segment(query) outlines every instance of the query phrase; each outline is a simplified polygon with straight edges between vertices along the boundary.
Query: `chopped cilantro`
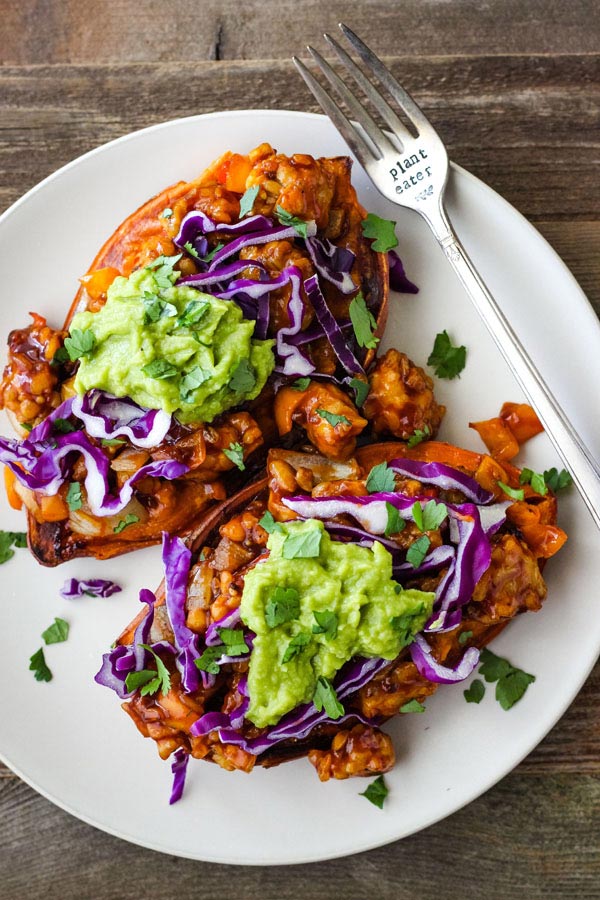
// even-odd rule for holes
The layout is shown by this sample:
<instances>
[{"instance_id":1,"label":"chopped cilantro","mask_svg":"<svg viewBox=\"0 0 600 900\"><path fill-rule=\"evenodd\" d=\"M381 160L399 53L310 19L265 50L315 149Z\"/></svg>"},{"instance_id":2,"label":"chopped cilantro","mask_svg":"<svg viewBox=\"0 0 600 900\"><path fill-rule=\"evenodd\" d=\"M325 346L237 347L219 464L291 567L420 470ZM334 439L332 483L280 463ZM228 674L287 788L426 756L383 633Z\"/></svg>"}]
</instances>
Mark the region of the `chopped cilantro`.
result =
<instances>
[{"instance_id":1,"label":"chopped cilantro","mask_svg":"<svg viewBox=\"0 0 600 900\"><path fill-rule=\"evenodd\" d=\"M543 472L545 482L550 489L554 492L564 489L572 484L572 478L570 474L567 470L563 469L560 472L554 467Z\"/></svg>"},{"instance_id":2,"label":"chopped cilantro","mask_svg":"<svg viewBox=\"0 0 600 900\"><path fill-rule=\"evenodd\" d=\"M26 533L4 531L0 531L0 564L5 563L15 555L12 546L22 548L27 546L27 538Z\"/></svg>"},{"instance_id":3,"label":"chopped cilantro","mask_svg":"<svg viewBox=\"0 0 600 900\"><path fill-rule=\"evenodd\" d=\"M318 408L316 411L319 416L327 421L332 427L336 427L338 425L351 426L351 422L346 416L334 414L323 408Z\"/></svg>"},{"instance_id":4,"label":"chopped cilantro","mask_svg":"<svg viewBox=\"0 0 600 900\"><path fill-rule=\"evenodd\" d=\"M125 516L125 519L120 520L118 524L113 528L113 532L117 534L121 533L124 529L133 524L139 522L139 516L130 513Z\"/></svg>"},{"instance_id":5,"label":"chopped cilantro","mask_svg":"<svg viewBox=\"0 0 600 900\"><path fill-rule=\"evenodd\" d=\"M164 209L160 215L161 218L167 219L171 218L173 214L173 210L168 207Z\"/></svg>"},{"instance_id":6,"label":"chopped cilantro","mask_svg":"<svg viewBox=\"0 0 600 900\"><path fill-rule=\"evenodd\" d=\"M368 395L370 387L368 383L354 376L349 383L350 387L354 390L355 396L355 402L357 407L362 407Z\"/></svg>"},{"instance_id":7,"label":"chopped cilantro","mask_svg":"<svg viewBox=\"0 0 600 900\"><path fill-rule=\"evenodd\" d=\"M52 427L53 431L62 434L67 434L83 429L83 423L79 423L76 425L73 424L67 419L59 417L52 422Z\"/></svg>"},{"instance_id":8,"label":"chopped cilantro","mask_svg":"<svg viewBox=\"0 0 600 900\"><path fill-rule=\"evenodd\" d=\"M189 255L196 259L199 259L199 255L197 251L189 241L183 244L184 248Z\"/></svg>"},{"instance_id":9,"label":"chopped cilantro","mask_svg":"<svg viewBox=\"0 0 600 900\"><path fill-rule=\"evenodd\" d=\"M292 389L299 391L305 391L309 387L311 380L309 377L300 377L291 385Z\"/></svg>"},{"instance_id":10,"label":"chopped cilantro","mask_svg":"<svg viewBox=\"0 0 600 900\"><path fill-rule=\"evenodd\" d=\"M420 502L416 501L411 510L414 521L420 531L427 532L437 530L448 514L446 505L442 503L438 503L432 499L422 506Z\"/></svg>"},{"instance_id":11,"label":"chopped cilantro","mask_svg":"<svg viewBox=\"0 0 600 900\"><path fill-rule=\"evenodd\" d=\"M194 661L197 668L210 674L218 674L220 670L220 665L215 661L223 655L223 648L218 646L212 646L207 648L206 648L199 658Z\"/></svg>"},{"instance_id":12,"label":"chopped cilantro","mask_svg":"<svg viewBox=\"0 0 600 900\"><path fill-rule=\"evenodd\" d=\"M467 689L463 691L463 695L468 703L480 703L485 694L485 684L479 679L475 679Z\"/></svg>"},{"instance_id":13,"label":"chopped cilantro","mask_svg":"<svg viewBox=\"0 0 600 900\"><path fill-rule=\"evenodd\" d=\"M538 473L528 468L524 468L520 474L519 481L521 485L530 484L533 490L534 491L542 496L547 495L548 489L543 474Z\"/></svg>"},{"instance_id":14,"label":"chopped cilantro","mask_svg":"<svg viewBox=\"0 0 600 900\"><path fill-rule=\"evenodd\" d=\"M412 448L416 446L420 443L428 439L431 435L431 428L426 424L424 429L416 429L412 435L408 439L408 447Z\"/></svg>"},{"instance_id":15,"label":"chopped cilantro","mask_svg":"<svg viewBox=\"0 0 600 900\"><path fill-rule=\"evenodd\" d=\"M156 671L150 670L144 670L138 673L129 673L125 683L128 690L132 691L141 686L140 694L143 696L155 694L159 692L165 695L170 691L171 685L170 675L165 665L158 655L154 652L150 646L146 644L139 645L146 650L153 656L157 667ZM149 673L150 678L146 673L142 678L142 672ZM137 680L134 676L138 676Z\"/></svg>"},{"instance_id":16,"label":"chopped cilantro","mask_svg":"<svg viewBox=\"0 0 600 900\"><path fill-rule=\"evenodd\" d=\"M473 632L470 630L466 630L460 633L458 639L458 644L463 645L473 636Z\"/></svg>"},{"instance_id":17,"label":"chopped cilantro","mask_svg":"<svg viewBox=\"0 0 600 900\"><path fill-rule=\"evenodd\" d=\"M202 257L202 261L208 263L212 261L215 256L225 245L223 242L219 242L208 252Z\"/></svg>"},{"instance_id":18,"label":"chopped cilantro","mask_svg":"<svg viewBox=\"0 0 600 900\"><path fill-rule=\"evenodd\" d=\"M520 501L524 500L524 489L514 489L509 486L502 481L498 481L497 483L504 493L512 499L516 501Z\"/></svg>"},{"instance_id":19,"label":"chopped cilantro","mask_svg":"<svg viewBox=\"0 0 600 900\"><path fill-rule=\"evenodd\" d=\"M193 392L211 377L211 372L195 365L181 380L180 385L180 397L183 402L192 402L192 396Z\"/></svg>"},{"instance_id":20,"label":"chopped cilantro","mask_svg":"<svg viewBox=\"0 0 600 900\"><path fill-rule=\"evenodd\" d=\"M365 791L360 793L359 796L363 796L379 809L383 809L384 802L389 792L382 775L380 775L372 782L368 786Z\"/></svg>"},{"instance_id":21,"label":"chopped cilantro","mask_svg":"<svg viewBox=\"0 0 600 900\"><path fill-rule=\"evenodd\" d=\"M318 712L324 710L329 719L335 720L343 716L345 711L343 706L338 700L337 695L333 686L329 680L323 676L319 676L313 698L313 703Z\"/></svg>"},{"instance_id":22,"label":"chopped cilantro","mask_svg":"<svg viewBox=\"0 0 600 900\"><path fill-rule=\"evenodd\" d=\"M156 359L142 367L142 373L156 380L163 380L171 378L178 374L178 370L176 366L164 359Z\"/></svg>"},{"instance_id":23,"label":"chopped cilantro","mask_svg":"<svg viewBox=\"0 0 600 900\"><path fill-rule=\"evenodd\" d=\"M96 339L95 335L91 329L83 330L77 329L73 329L69 336L64 340L64 346L71 361L87 356L92 352L96 344Z\"/></svg>"},{"instance_id":24,"label":"chopped cilantro","mask_svg":"<svg viewBox=\"0 0 600 900\"><path fill-rule=\"evenodd\" d=\"M415 699L413 699L403 704L400 708L400 713L421 713L425 712L426 708L424 704Z\"/></svg>"},{"instance_id":25,"label":"chopped cilantro","mask_svg":"<svg viewBox=\"0 0 600 900\"><path fill-rule=\"evenodd\" d=\"M282 225L293 227L298 235L303 238L306 239L308 235L308 223L297 217L291 214L278 204L276 207L276 214L279 221Z\"/></svg>"},{"instance_id":26,"label":"chopped cilantro","mask_svg":"<svg viewBox=\"0 0 600 900\"><path fill-rule=\"evenodd\" d=\"M402 531L406 525L405 521L402 519L398 510L394 505L386 501L387 521L385 532L385 536L389 537Z\"/></svg>"},{"instance_id":27,"label":"chopped cilantro","mask_svg":"<svg viewBox=\"0 0 600 900\"><path fill-rule=\"evenodd\" d=\"M247 654L249 649L244 640L244 633L242 629L235 629L223 627L218 627L217 632L222 641L225 646L226 655L231 656L241 656Z\"/></svg>"},{"instance_id":28,"label":"chopped cilantro","mask_svg":"<svg viewBox=\"0 0 600 900\"><path fill-rule=\"evenodd\" d=\"M409 548L406 555L406 559L414 568L418 568L423 561L429 549L431 542L427 535L421 535Z\"/></svg>"},{"instance_id":29,"label":"chopped cilantro","mask_svg":"<svg viewBox=\"0 0 600 900\"><path fill-rule=\"evenodd\" d=\"M319 556L322 531L316 528L288 534L285 538L282 549L282 555L284 559L301 558L313 558Z\"/></svg>"},{"instance_id":30,"label":"chopped cilantro","mask_svg":"<svg viewBox=\"0 0 600 900\"><path fill-rule=\"evenodd\" d=\"M322 611L314 611L313 614L315 619L315 623L312 627L312 634L324 634L329 641L336 638L338 627L338 617L335 612L328 610Z\"/></svg>"},{"instance_id":31,"label":"chopped cilantro","mask_svg":"<svg viewBox=\"0 0 600 900\"><path fill-rule=\"evenodd\" d=\"M55 617L53 624L44 631L41 636L46 645L63 642L67 640L69 632L69 624L62 618Z\"/></svg>"},{"instance_id":32,"label":"chopped cilantro","mask_svg":"<svg viewBox=\"0 0 600 900\"><path fill-rule=\"evenodd\" d=\"M209 310L210 306L210 301L191 300L186 306L183 312L179 317L176 324L177 327L183 327L192 328L199 323Z\"/></svg>"},{"instance_id":33,"label":"chopped cilantro","mask_svg":"<svg viewBox=\"0 0 600 900\"><path fill-rule=\"evenodd\" d=\"M508 710L523 696L529 685L535 681L535 676L513 666L509 661L494 654L486 648L481 651L479 672L487 682L497 682L495 694L496 699L504 710Z\"/></svg>"},{"instance_id":34,"label":"chopped cilantro","mask_svg":"<svg viewBox=\"0 0 600 900\"><path fill-rule=\"evenodd\" d=\"M160 256L144 267L148 270L152 271L155 281L160 290L166 290L173 286L180 273L174 270L174 265L182 258L182 253L171 257Z\"/></svg>"},{"instance_id":35,"label":"chopped cilantro","mask_svg":"<svg viewBox=\"0 0 600 900\"><path fill-rule=\"evenodd\" d=\"M393 469L389 468L387 462L383 462L374 466L370 471L366 481L366 488L369 493L392 492L395 490L395 475Z\"/></svg>"},{"instance_id":36,"label":"chopped cilantro","mask_svg":"<svg viewBox=\"0 0 600 900\"><path fill-rule=\"evenodd\" d=\"M20 422L20 427L28 433L33 429L33 424L29 422L22 422L21 424Z\"/></svg>"},{"instance_id":37,"label":"chopped cilantro","mask_svg":"<svg viewBox=\"0 0 600 900\"><path fill-rule=\"evenodd\" d=\"M256 372L254 368L251 364L248 359L243 358L237 364L228 383L229 388L233 391L240 394L246 394L252 391L256 385Z\"/></svg>"},{"instance_id":38,"label":"chopped cilantro","mask_svg":"<svg viewBox=\"0 0 600 900\"><path fill-rule=\"evenodd\" d=\"M125 439L113 438L106 438L101 441L102 446L109 447L115 447L120 446L126 443Z\"/></svg>"},{"instance_id":39,"label":"chopped cilantro","mask_svg":"<svg viewBox=\"0 0 600 900\"><path fill-rule=\"evenodd\" d=\"M254 203L258 194L260 186L258 184L252 186L246 190L240 199L239 218L240 220L250 213L253 209Z\"/></svg>"},{"instance_id":40,"label":"chopped cilantro","mask_svg":"<svg viewBox=\"0 0 600 900\"><path fill-rule=\"evenodd\" d=\"M245 466L243 454L243 449L240 443L236 442L232 442L229 447L223 450L224 455L241 471L245 471Z\"/></svg>"},{"instance_id":41,"label":"chopped cilantro","mask_svg":"<svg viewBox=\"0 0 600 900\"><path fill-rule=\"evenodd\" d=\"M30 657L29 670L34 672L35 681L41 681L48 682L52 680L52 673L46 663L42 647Z\"/></svg>"},{"instance_id":42,"label":"chopped cilantro","mask_svg":"<svg viewBox=\"0 0 600 900\"><path fill-rule=\"evenodd\" d=\"M51 361L51 366L57 366L65 363L70 360L70 356L68 350L63 346L58 348L53 357Z\"/></svg>"},{"instance_id":43,"label":"chopped cilantro","mask_svg":"<svg viewBox=\"0 0 600 900\"><path fill-rule=\"evenodd\" d=\"M349 312L353 327L358 346L373 349L377 346L379 339L375 337L374 332L377 322L367 306L363 295L360 291L352 300L349 307Z\"/></svg>"},{"instance_id":44,"label":"chopped cilantro","mask_svg":"<svg viewBox=\"0 0 600 900\"><path fill-rule=\"evenodd\" d=\"M273 628L290 621L297 619L300 613L300 596L298 591L293 588L285 588L278 586L273 592L265 608L265 620L269 628Z\"/></svg>"},{"instance_id":45,"label":"chopped cilantro","mask_svg":"<svg viewBox=\"0 0 600 900\"><path fill-rule=\"evenodd\" d=\"M157 295L146 291L141 299L144 306L144 324L154 323L163 318L176 316L178 312L176 307L172 304L162 299Z\"/></svg>"},{"instance_id":46,"label":"chopped cilantro","mask_svg":"<svg viewBox=\"0 0 600 900\"><path fill-rule=\"evenodd\" d=\"M445 329L444 331L436 335L432 352L428 358L427 364L433 367L436 375L441 378L452 379L459 375L465 367L466 361L466 346L454 347Z\"/></svg>"},{"instance_id":47,"label":"chopped cilantro","mask_svg":"<svg viewBox=\"0 0 600 900\"><path fill-rule=\"evenodd\" d=\"M400 639L400 647L401 649L413 642L414 638L413 630L414 620L414 615L419 612L423 612L424 607L422 603L421 609L412 613L406 613L390 618L390 624L393 629L399 633ZM399 584L397 593L400 593L402 589Z\"/></svg>"},{"instance_id":48,"label":"chopped cilantro","mask_svg":"<svg viewBox=\"0 0 600 900\"><path fill-rule=\"evenodd\" d=\"M276 532L280 532L283 530L281 524L275 521L273 516L270 511L267 510L260 519L258 523L266 532L270 534Z\"/></svg>"},{"instance_id":49,"label":"chopped cilantro","mask_svg":"<svg viewBox=\"0 0 600 900\"><path fill-rule=\"evenodd\" d=\"M302 651L310 642L311 638L310 634L304 632L300 632L289 643L282 657L282 663L286 663L292 660L295 656L299 655Z\"/></svg>"},{"instance_id":50,"label":"chopped cilantro","mask_svg":"<svg viewBox=\"0 0 600 900\"><path fill-rule=\"evenodd\" d=\"M66 502L72 512L78 510L82 507L83 501L80 482L71 482L69 485L66 496Z\"/></svg>"},{"instance_id":51,"label":"chopped cilantro","mask_svg":"<svg viewBox=\"0 0 600 900\"><path fill-rule=\"evenodd\" d=\"M373 240L372 247L373 250L385 253L399 245L395 232L396 223L394 221L386 220L370 212L362 223L362 231L364 236Z\"/></svg>"}]
</instances>

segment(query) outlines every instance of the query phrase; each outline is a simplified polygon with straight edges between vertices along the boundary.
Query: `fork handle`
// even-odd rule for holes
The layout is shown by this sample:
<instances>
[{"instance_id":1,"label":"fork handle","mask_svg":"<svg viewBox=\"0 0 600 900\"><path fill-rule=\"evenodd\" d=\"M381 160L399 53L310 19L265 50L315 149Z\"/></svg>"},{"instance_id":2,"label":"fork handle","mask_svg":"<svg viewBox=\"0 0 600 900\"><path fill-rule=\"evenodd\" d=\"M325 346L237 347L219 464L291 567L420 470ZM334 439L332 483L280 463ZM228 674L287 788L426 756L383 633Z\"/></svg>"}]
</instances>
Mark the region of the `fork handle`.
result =
<instances>
[{"instance_id":1,"label":"fork handle","mask_svg":"<svg viewBox=\"0 0 600 900\"><path fill-rule=\"evenodd\" d=\"M512 327L485 284L453 230L444 212L442 218L444 228L437 228L430 223L440 245L463 285L501 353L513 372L524 393L537 414L558 454L569 471L596 525L600 530L600 468L535 366Z\"/></svg>"}]
</instances>

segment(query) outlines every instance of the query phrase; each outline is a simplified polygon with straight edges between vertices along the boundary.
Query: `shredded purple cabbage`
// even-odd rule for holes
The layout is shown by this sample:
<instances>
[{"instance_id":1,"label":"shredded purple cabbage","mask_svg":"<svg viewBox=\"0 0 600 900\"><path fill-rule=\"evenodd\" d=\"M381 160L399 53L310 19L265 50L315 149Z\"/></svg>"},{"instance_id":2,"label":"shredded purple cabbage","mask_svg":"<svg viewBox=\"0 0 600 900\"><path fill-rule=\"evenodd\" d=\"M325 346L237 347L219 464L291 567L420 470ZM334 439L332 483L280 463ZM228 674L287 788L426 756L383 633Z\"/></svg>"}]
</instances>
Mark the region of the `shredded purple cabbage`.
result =
<instances>
[{"instance_id":1,"label":"shredded purple cabbage","mask_svg":"<svg viewBox=\"0 0 600 900\"><path fill-rule=\"evenodd\" d=\"M134 445L141 448L148 449L158 446L165 438L171 425L172 419L171 415L162 410L148 409L141 407L128 397L118 398L99 389L93 389L81 397L72 398L71 413L83 422L87 433L92 437L99 439L111 439L124 436Z\"/></svg>"},{"instance_id":2,"label":"shredded purple cabbage","mask_svg":"<svg viewBox=\"0 0 600 900\"><path fill-rule=\"evenodd\" d=\"M171 769L173 776L173 782L169 802L170 806L179 801L183 794L185 785L187 768L189 760L189 755L184 749L179 749L174 753L171 765Z\"/></svg>"},{"instance_id":3,"label":"shredded purple cabbage","mask_svg":"<svg viewBox=\"0 0 600 900\"><path fill-rule=\"evenodd\" d=\"M443 490L457 490L462 492L468 500L479 505L487 505L493 501L494 495L482 487L476 480L457 469L442 463L405 458L398 458L389 462L388 466L399 474L416 479L422 483L433 485Z\"/></svg>"},{"instance_id":4,"label":"shredded purple cabbage","mask_svg":"<svg viewBox=\"0 0 600 900\"><path fill-rule=\"evenodd\" d=\"M313 275L303 283L308 298L312 305L318 320L332 347L344 371L353 375L365 375L364 369L348 345L341 329L326 302L319 285L317 275Z\"/></svg>"},{"instance_id":5,"label":"shredded purple cabbage","mask_svg":"<svg viewBox=\"0 0 600 900\"><path fill-rule=\"evenodd\" d=\"M468 648L457 665L451 668L444 666L433 657L432 649L423 636L417 635L409 648L412 660L420 674L431 682L441 684L450 684L463 681L473 672L479 661L480 653L478 649L474 647Z\"/></svg>"},{"instance_id":6,"label":"shredded purple cabbage","mask_svg":"<svg viewBox=\"0 0 600 900\"><path fill-rule=\"evenodd\" d=\"M306 239L306 246L314 266L318 274L336 286L341 293L348 294L355 292L358 288L350 274L356 258L354 252L348 248L339 247L327 239L321 239L313 236Z\"/></svg>"},{"instance_id":7,"label":"shredded purple cabbage","mask_svg":"<svg viewBox=\"0 0 600 900\"><path fill-rule=\"evenodd\" d=\"M74 599L80 597L87 596L107 598L118 592L122 591L121 586L111 580L97 579L82 580L75 578L68 578L59 592L61 597L68 599Z\"/></svg>"},{"instance_id":8,"label":"shredded purple cabbage","mask_svg":"<svg viewBox=\"0 0 600 900\"><path fill-rule=\"evenodd\" d=\"M388 251L389 271L389 280L391 289L398 292L415 294L419 292L419 288L407 278L402 261L395 250Z\"/></svg>"},{"instance_id":9,"label":"shredded purple cabbage","mask_svg":"<svg viewBox=\"0 0 600 900\"><path fill-rule=\"evenodd\" d=\"M191 552L180 538L163 532L162 558L165 571L166 606L174 637L175 645L178 651L176 664L181 676L183 689L188 693L197 690L200 684L200 673L194 661L200 657L198 646L198 635L186 626L186 604L188 580L191 561Z\"/></svg>"}]
</instances>

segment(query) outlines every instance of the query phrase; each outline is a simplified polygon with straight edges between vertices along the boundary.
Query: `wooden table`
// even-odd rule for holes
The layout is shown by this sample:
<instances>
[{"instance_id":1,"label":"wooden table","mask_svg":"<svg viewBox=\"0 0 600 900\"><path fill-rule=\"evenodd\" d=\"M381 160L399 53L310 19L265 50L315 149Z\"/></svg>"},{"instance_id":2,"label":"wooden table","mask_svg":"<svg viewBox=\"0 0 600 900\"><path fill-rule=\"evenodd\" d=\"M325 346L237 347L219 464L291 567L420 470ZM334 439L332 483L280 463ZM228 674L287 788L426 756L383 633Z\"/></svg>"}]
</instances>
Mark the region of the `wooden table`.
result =
<instances>
[{"instance_id":1,"label":"wooden table","mask_svg":"<svg viewBox=\"0 0 600 900\"><path fill-rule=\"evenodd\" d=\"M0 208L5 208L39 180L83 152L139 127L188 114L248 107L316 109L288 58L342 19L360 32L388 62L421 103L448 143L451 157L487 182L529 218L565 259L600 314L600 4L592 0L562 3L539 0L490 0L485 5L467 0L331 1L309 0L175 0L167 5L150 0L22 0L1 8L0 75ZM567 714L536 750L494 789L449 819L394 845L342 860L287 868L233 868L170 858L119 841L58 810L0 765L0 900L138 898L148 892L162 900L183 896L327 900L331 897L464 900L472 898L600 898L600 666L595 671Z\"/></svg>"}]
</instances>

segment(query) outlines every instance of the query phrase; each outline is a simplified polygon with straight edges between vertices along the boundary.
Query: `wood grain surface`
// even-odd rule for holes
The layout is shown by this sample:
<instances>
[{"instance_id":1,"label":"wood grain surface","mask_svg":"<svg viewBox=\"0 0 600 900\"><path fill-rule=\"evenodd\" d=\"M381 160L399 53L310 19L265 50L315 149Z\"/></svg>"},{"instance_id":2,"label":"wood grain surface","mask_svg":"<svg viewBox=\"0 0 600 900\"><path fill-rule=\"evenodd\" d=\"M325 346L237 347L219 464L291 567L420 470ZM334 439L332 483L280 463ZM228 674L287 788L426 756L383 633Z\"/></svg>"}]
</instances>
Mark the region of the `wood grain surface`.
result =
<instances>
[{"instance_id":1,"label":"wood grain surface","mask_svg":"<svg viewBox=\"0 0 600 900\"><path fill-rule=\"evenodd\" d=\"M288 59L308 42L318 44L320 32L343 18L369 41L418 99L446 141L452 158L487 182L529 218L562 256L600 313L600 4L594 0L563 3L538 0L394 0L332 0L326 5L315 0L244 2L229 0L182 0L165 4L152 0L24 0L16 4L0 0L0 210L45 176L87 150L137 128L182 115L248 107L316 109ZM267 868L215 866L159 855L107 836L55 808L0 765L0 900L90 900L197 897L329 900L333 897L426 900L600 898L600 669L598 665L568 713L532 754L495 788L450 818L404 841L350 858L306 866Z\"/></svg>"}]
</instances>

